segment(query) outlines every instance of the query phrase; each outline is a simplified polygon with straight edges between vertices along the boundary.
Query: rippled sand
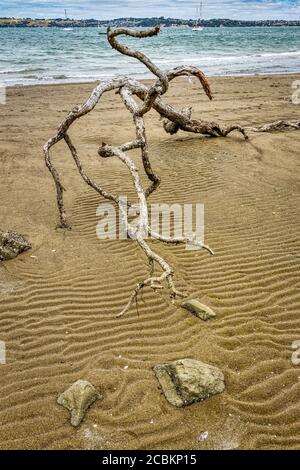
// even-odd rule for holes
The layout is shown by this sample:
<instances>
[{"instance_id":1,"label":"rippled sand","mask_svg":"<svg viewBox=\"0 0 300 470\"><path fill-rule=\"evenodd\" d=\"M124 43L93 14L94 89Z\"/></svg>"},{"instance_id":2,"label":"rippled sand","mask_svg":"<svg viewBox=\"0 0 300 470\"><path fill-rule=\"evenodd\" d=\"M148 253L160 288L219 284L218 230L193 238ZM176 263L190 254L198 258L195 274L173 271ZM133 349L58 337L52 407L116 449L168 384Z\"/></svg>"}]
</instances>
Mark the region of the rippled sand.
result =
<instances>
[{"instance_id":1,"label":"rippled sand","mask_svg":"<svg viewBox=\"0 0 300 470\"><path fill-rule=\"evenodd\" d=\"M66 204L73 231L56 230L57 219L54 186L42 159L41 145L51 136L68 110L85 99L93 86L88 84L9 89L7 106L0 106L1 228L16 230L27 236L34 248L13 261L0 265L0 340L7 342L7 365L0 365L0 449L296 449L300 447L300 367L291 363L292 342L300 338L300 306L299 261L300 257L299 178L300 133L256 134L248 144L236 133L225 139L209 139L181 133L173 137L166 135L155 113L146 118L153 166L162 178L162 186L152 197L151 202L205 204L206 241L216 252L213 257L203 251L189 252L182 247L168 247L155 243L155 249L175 267L177 287L212 307L218 315L216 320L205 323L170 303L166 292L154 293L145 290L142 301L122 319L115 318L126 302L133 286L148 274L147 259L132 241L99 241L96 237L96 208L104 201L82 182L63 144L56 146L55 159L67 189ZM215 99L211 104L196 85L180 79L169 91L167 100L179 107L192 102L195 115L228 123L233 122L250 125L299 115L299 105L291 105L292 83L298 76L225 78L212 80ZM97 159L97 148L103 142L118 144L128 141L133 135L130 117L114 93L106 96L94 113L75 125L71 134L79 145L87 171L109 190L133 196L132 183L119 161ZM224 372L227 386L225 393L184 409L172 408L162 395L152 370L154 364L184 357L198 359L218 366ZM68 412L56 404L57 396L77 379L90 380L105 397L93 405L79 430L70 426ZM207 439L199 442L199 437L207 431Z\"/></svg>"}]
</instances>

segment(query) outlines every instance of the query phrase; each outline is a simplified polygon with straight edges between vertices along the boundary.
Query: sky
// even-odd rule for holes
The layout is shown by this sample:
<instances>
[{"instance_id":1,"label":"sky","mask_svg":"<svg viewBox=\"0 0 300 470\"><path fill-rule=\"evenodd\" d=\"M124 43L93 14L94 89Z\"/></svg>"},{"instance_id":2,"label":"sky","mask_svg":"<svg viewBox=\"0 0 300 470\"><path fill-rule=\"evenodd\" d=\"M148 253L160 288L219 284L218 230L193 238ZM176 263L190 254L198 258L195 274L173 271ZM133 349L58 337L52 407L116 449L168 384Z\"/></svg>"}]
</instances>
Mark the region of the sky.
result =
<instances>
[{"instance_id":1,"label":"sky","mask_svg":"<svg viewBox=\"0 0 300 470\"><path fill-rule=\"evenodd\" d=\"M0 17L18 17L51 18L64 17L64 11L66 7L69 18L78 19L93 18L100 19L110 19L122 17L157 17L161 16L177 18L195 18L199 0L54 0L0 0ZM203 19L216 18L249 19L281 19L300 20L300 0L203 0Z\"/></svg>"}]
</instances>

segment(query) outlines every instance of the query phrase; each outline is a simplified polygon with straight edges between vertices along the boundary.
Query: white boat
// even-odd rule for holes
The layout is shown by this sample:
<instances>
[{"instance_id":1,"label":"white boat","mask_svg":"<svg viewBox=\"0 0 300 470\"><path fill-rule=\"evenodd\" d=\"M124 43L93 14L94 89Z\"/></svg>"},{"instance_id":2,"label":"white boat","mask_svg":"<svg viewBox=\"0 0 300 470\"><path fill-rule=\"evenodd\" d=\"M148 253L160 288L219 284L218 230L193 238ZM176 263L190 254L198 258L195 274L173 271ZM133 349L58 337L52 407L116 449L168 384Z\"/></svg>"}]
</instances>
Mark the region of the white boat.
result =
<instances>
[{"instance_id":1,"label":"white boat","mask_svg":"<svg viewBox=\"0 0 300 470\"><path fill-rule=\"evenodd\" d=\"M204 29L202 25L201 27L202 18L203 4L202 0L198 8L197 9L196 14L197 18L195 24L195 26L191 29L194 31L202 31Z\"/></svg>"}]
</instances>

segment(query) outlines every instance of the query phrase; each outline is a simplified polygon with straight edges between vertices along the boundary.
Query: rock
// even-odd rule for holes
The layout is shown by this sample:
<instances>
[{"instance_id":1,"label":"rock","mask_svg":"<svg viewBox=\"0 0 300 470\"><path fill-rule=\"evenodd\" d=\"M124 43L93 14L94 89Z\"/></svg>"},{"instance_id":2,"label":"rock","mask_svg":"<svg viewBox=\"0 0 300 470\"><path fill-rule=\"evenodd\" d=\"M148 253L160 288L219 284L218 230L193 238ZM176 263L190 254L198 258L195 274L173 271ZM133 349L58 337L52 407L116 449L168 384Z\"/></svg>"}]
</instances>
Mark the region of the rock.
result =
<instances>
[{"instance_id":1,"label":"rock","mask_svg":"<svg viewBox=\"0 0 300 470\"><path fill-rule=\"evenodd\" d=\"M209 433L210 432L206 431L204 432L199 436L197 440L198 440L199 443L203 442L208 438L209 434Z\"/></svg>"},{"instance_id":2,"label":"rock","mask_svg":"<svg viewBox=\"0 0 300 470\"><path fill-rule=\"evenodd\" d=\"M27 241L22 236L15 232L11 231L4 231L0 230L0 261L4 261L13 259L17 257L21 253L25 251L30 249L31 247Z\"/></svg>"},{"instance_id":3,"label":"rock","mask_svg":"<svg viewBox=\"0 0 300 470\"><path fill-rule=\"evenodd\" d=\"M190 359L183 359L168 363L158 365L154 367L155 374L161 386L166 399L173 405L177 407L181 407L186 406L198 401L203 400L213 395L221 393L225 390L224 377L223 373L217 368L199 361Z\"/></svg>"},{"instance_id":4,"label":"rock","mask_svg":"<svg viewBox=\"0 0 300 470\"><path fill-rule=\"evenodd\" d=\"M88 408L97 400L103 398L98 392L93 385L86 381L82 380L78 380L69 388L63 393L59 397L57 401L58 404L63 406L70 411L71 415L71 424L75 427L79 426L83 419Z\"/></svg>"},{"instance_id":5,"label":"rock","mask_svg":"<svg viewBox=\"0 0 300 470\"><path fill-rule=\"evenodd\" d=\"M210 308L199 301L195 299L192 300L183 302L181 305L181 307L187 310L197 317L205 321L216 317L216 313Z\"/></svg>"}]
</instances>

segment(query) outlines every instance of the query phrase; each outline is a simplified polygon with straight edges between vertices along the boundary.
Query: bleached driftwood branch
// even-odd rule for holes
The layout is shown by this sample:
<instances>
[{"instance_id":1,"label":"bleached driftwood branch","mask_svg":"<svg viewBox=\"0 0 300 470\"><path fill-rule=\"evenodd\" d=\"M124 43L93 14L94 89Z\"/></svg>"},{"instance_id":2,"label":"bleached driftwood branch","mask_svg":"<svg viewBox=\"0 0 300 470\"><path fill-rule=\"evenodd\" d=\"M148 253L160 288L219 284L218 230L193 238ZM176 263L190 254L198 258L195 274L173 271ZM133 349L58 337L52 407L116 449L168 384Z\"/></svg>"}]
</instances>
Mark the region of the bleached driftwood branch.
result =
<instances>
[{"instance_id":1,"label":"bleached driftwood branch","mask_svg":"<svg viewBox=\"0 0 300 470\"><path fill-rule=\"evenodd\" d=\"M261 125L257 127L252 127L246 129L253 132L265 132L282 131L300 129L300 120L280 120L274 122Z\"/></svg>"},{"instance_id":2,"label":"bleached driftwood branch","mask_svg":"<svg viewBox=\"0 0 300 470\"><path fill-rule=\"evenodd\" d=\"M179 130L216 137L225 137L235 130L239 132L247 139L247 134L244 128L238 125L232 125L224 129L217 123L191 118L192 108L186 108L178 111L163 101L162 97L167 91L172 80L182 76L193 76L197 78L208 98L213 99L209 84L204 74L196 66L180 66L165 72L161 71L149 58L139 51L132 50L119 42L117 38L122 35L138 38L147 38L157 35L161 29L157 27L141 31L130 30L125 28L112 29L108 27L107 38L111 46L122 54L135 58L145 65L158 79L149 87L129 77L116 78L99 84L94 90L86 102L80 106L76 106L67 116L58 129L57 133L44 145L44 155L46 164L54 179L57 195L57 201L60 217L60 227L69 229L63 199L64 188L58 172L53 164L50 152L52 147L64 139L68 147L83 180L98 193L106 199L120 205L122 218L127 221L128 205L124 206L119 196L108 192L86 174L77 151L68 133L70 126L76 121L93 110L101 98L103 94L114 90L118 92L125 106L131 114L136 131L135 139L118 147L114 147L103 143L98 152L99 156L103 158L116 157L127 167L132 179L139 203L139 210L138 219L133 223L127 223L127 229L128 237L136 241L149 260L150 276L135 287L127 304L119 316L125 315L143 288L150 287L154 290L162 289L165 281L173 302L179 296L185 296L175 288L173 270L163 258L153 251L145 240L149 235L156 240L169 244L184 244L189 243L203 248L213 254L209 247L189 238L167 238L152 232L148 222L148 214L147 199L158 187L160 183L160 178L154 171L150 163L148 146L145 128L144 116L153 108L163 119L163 127L168 134L176 134ZM138 170L127 153L134 149L140 149L144 170L149 180L149 186L145 189L141 182ZM271 124L269 130L286 126L296 127L296 123L284 124ZM161 269L161 275L155 276L154 271L155 264ZM246 130L259 131L258 127ZM134 97L138 97L142 103L137 102ZM262 131L268 130L261 127Z\"/></svg>"}]
</instances>

